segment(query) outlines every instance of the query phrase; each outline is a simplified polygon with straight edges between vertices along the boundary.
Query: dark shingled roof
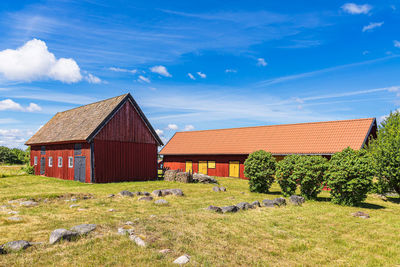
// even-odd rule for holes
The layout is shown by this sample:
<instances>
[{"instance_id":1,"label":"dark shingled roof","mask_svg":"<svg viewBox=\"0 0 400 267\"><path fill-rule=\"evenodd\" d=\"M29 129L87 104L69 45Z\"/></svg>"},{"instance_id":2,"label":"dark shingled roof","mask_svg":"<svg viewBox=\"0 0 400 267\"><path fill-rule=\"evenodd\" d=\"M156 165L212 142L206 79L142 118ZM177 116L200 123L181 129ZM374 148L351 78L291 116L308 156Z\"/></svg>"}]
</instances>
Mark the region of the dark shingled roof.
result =
<instances>
[{"instance_id":1,"label":"dark shingled roof","mask_svg":"<svg viewBox=\"0 0 400 267\"><path fill-rule=\"evenodd\" d=\"M160 146L163 144L151 125L132 96L128 93L123 95L86 105L62 112L58 113L32 136L26 143L26 145L52 143L84 141L89 141L94 136L104 123L108 121L118 109L125 101L130 100Z\"/></svg>"}]
</instances>

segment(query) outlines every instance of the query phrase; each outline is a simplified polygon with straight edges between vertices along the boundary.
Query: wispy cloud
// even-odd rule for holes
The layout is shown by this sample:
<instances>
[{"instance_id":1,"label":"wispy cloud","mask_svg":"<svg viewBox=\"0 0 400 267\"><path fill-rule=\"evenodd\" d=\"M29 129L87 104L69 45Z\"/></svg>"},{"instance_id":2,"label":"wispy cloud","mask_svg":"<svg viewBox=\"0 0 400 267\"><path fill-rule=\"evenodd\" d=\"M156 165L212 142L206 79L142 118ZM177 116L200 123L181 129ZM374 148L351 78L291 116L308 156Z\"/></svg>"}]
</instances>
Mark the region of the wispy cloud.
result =
<instances>
[{"instance_id":1,"label":"wispy cloud","mask_svg":"<svg viewBox=\"0 0 400 267\"><path fill-rule=\"evenodd\" d=\"M191 131L195 129L195 127L193 125L189 124L190 125L185 125L184 129L182 130L187 131Z\"/></svg>"},{"instance_id":2,"label":"wispy cloud","mask_svg":"<svg viewBox=\"0 0 400 267\"><path fill-rule=\"evenodd\" d=\"M196 80L196 78L194 77L195 76L190 73L188 73L188 77L193 80Z\"/></svg>"},{"instance_id":3,"label":"wispy cloud","mask_svg":"<svg viewBox=\"0 0 400 267\"><path fill-rule=\"evenodd\" d=\"M264 58L258 58L257 61L257 65L259 66L263 66L263 67L267 66L267 63Z\"/></svg>"},{"instance_id":4,"label":"wispy cloud","mask_svg":"<svg viewBox=\"0 0 400 267\"><path fill-rule=\"evenodd\" d=\"M150 79L145 77L141 75L139 75L138 80L140 82L150 83L151 82Z\"/></svg>"},{"instance_id":5,"label":"wispy cloud","mask_svg":"<svg viewBox=\"0 0 400 267\"><path fill-rule=\"evenodd\" d=\"M102 83L102 80L100 78L89 73L85 76L85 81L86 79L89 83L96 84Z\"/></svg>"},{"instance_id":6,"label":"wispy cloud","mask_svg":"<svg viewBox=\"0 0 400 267\"><path fill-rule=\"evenodd\" d=\"M109 70L116 72L124 72L128 73L135 74L137 73L137 69L127 69L115 67L110 67Z\"/></svg>"},{"instance_id":7,"label":"wispy cloud","mask_svg":"<svg viewBox=\"0 0 400 267\"><path fill-rule=\"evenodd\" d=\"M385 23L383 22L376 22L372 23L373 22L369 23L366 27L365 25L362 29L362 32L369 31L371 31L376 28L380 27Z\"/></svg>"},{"instance_id":8,"label":"wispy cloud","mask_svg":"<svg viewBox=\"0 0 400 267\"><path fill-rule=\"evenodd\" d=\"M205 74L201 72L197 72L198 76L204 79L207 77L206 74Z\"/></svg>"},{"instance_id":9,"label":"wispy cloud","mask_svg":"<svg viewBox=\"0 0 400 267\"><path fill-rule=\"evenodd\" d=\"M172 77L172 76L168 71L166 67L161 65L157 65L159 66L154 66L150 68L150 70L151 72L159 74L166 77Z\"/></svg>"},{"instance_id":10,"label":"wispy cloud","mask_svg":"<svg viewBox=\"0 0 400 267\"><path fill-rule=\"evenodd\" d=\"M237 73L237 70L233 69L226 69L225 72L228 73Z\"/></svg>"},{"instance_id":11,"label":"wispy cloud","mask_svg":"<svg viewBox=\"0 0 400 267\"><path fill-rule=\"evenodd\" d=\"M395 47L398 48L400 48L400 41L396 40L393 41L395 42L393 42Z\"/></svg>"},{"instance_id":12,"label":"wispy cloud","mask_svg":"<svg viewBox=\"0 0 400 267\"><path fill-rule=\"evenodd\" d=\"M353 3L346 3L341 7L343 11L344 11L350 14L368 14L372 8L372 6L368 4L364 4L360 5Z\"/></svg>"},{"instance_id":13,"label":"wispy cloud","mask_svg":"<svg viewBox=\"0 0 400 267\"><path fill-rule=\"evenodd\" d=\"M174 124L168 124L167 129L172 130L178 130L179 126L178 128L178 125Z\"/></svg>"}]
</instances>

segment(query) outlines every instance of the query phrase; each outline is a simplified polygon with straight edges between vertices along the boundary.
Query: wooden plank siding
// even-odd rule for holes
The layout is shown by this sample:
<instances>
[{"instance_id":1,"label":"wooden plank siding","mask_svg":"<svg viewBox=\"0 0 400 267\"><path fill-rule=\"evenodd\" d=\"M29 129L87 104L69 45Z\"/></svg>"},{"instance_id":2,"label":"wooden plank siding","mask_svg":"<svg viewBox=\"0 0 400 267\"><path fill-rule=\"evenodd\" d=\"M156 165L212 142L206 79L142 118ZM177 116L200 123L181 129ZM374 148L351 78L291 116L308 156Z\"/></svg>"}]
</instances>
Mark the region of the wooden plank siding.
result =
<instances>
[{"instance_id":1,"label":"wooden plank siding","mask_svg":"<svg viewBox=\"0 0 400 267\"><path fill-rule=\"evenodd\" d=\"M89 183L91 178L90 155L90 145L87 143L82 143L81 155L74 155L74 143L69 143L67 144L63 144L45 145L45 154L41 156L41 146L31 146L31 165L34 167L35 175L40 175L40 161L41 157L45 157L46 161L45 168L45 176L52 177L60 178L66 180L74 180L74 171L75 163L73 168L68 168L68 157L82 156L86 156L86 168L85 181ZM63 162L62 167L58 167L58 157L63 157ZM53 166L49 168L49 157L53 157ZM34 161L34 157L37 157L37 165L34 166Z\"/></svg>"}]
</instances>

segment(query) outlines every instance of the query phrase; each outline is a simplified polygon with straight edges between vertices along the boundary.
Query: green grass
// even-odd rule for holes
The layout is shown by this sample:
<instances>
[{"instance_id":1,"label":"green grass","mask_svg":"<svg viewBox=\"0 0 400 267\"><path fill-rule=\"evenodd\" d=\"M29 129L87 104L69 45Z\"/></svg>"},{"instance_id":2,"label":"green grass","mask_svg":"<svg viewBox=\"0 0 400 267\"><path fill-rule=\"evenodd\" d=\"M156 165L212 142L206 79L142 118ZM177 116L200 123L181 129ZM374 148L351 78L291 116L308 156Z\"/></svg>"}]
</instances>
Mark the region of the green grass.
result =
<instances>
[{"instance_id":1,"label":"green grass","mask_svg":"<svg viewBox=\"0 0 400 267\"><path fill-rule=\"evenodd\" d=\"M22 175L26 175L26 174L23 170L24 165L10 165L12 166L4 165L0 165L0 178L8 177L13 176Z\"/></svg>"},{"instance_id":2,"label":"green grass","mask_svg":"<svg viewBox=\"0 0 400 267\"><path fill-rule=\"evenodd\" d=\"M228 205L246 201L270 199L280 196L279 188L275 183L270 194L249 193L247 181L228 178L219 178L219 183L228 189L225 193L212 192L213 185L195 184L185 184L161 181L108 184L83 184L76 182L36 176L18 176L0 179L0 205L7 204L9 200L24 198L38 200L40 205L30 208L16 206L13 210L19 210L22 222L11 222L6 219L11 216L0 210L0 244L19 239L37 242L47 242L51 231L57 228L69 228L80 223L94 223L100 225L95 232L74 242L67 242L51 246L46 244L29 248L23 252L0 255L0 266L142 266L171 266L174 259L185 253L191 255L191 265L212 266L308 266L323 265L346 266L364 266L395 265L400 262L400 206L398 198L385 202L371 194L363 207L344 207L329 203L329 193L323 192L319 201L310 201L299 207L289 205L283 208L263 208L222 215L204 210L209 205ZM140 191L151 191L165 188L182 188L186 197L165 196L170 204L165 207L159 207L150 202L139 202L137 198L107 198L108 194L117 193L123 190ZM117 235L116 230L127 220L135 222L134 230L150 244L147 248L139 248L126 237ZM65 199L70 199L72 194L80 199L75 203L86 210L71 209ZM351 213L361 210L370 214L370 219L352 218ZM173 254L161 255L158 251L165 248L173 249ZM86 194L91 194L94 198L86 200L80 198Z\"/></svg>"}]
</instances>

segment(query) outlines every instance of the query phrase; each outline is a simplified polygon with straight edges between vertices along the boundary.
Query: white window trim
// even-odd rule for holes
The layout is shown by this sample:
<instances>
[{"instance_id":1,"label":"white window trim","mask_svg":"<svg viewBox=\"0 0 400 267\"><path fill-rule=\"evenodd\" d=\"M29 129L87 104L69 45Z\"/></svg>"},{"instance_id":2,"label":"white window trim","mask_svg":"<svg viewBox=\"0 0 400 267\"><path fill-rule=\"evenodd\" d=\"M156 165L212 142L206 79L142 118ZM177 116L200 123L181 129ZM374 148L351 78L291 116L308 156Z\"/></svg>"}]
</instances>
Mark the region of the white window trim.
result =
<instances>
[{"instance_id":1,"label":"white window trim","mask_svg":"<svg viewBox=\"0 0 400 267\"><path fill-rule=\"evenodd\" d=\"M62 160L63 162L63 158L62 157L58 157L58 167L61 168L63 163Z\"/></svg>"},{"instance_id":2,"label":"white window trim","mask_svg":"<svg viewBox=\"0 0 400 267\"><path fill-rule=\"evenodd\" d=\"M73 168L73 157L69 156L71 157L68 157L68 166L69 168Z\"/></svg>"},{"instance_id":3,"label":"white window trim","mask_svg":"<svg viewBox=\"0 0 400 267\"><path fill-rule=\"evenodd\" d=\"M48 165L49 167L53 167L53 157L49 157L48 160Z\"/></svg>"},{"instance_id":4,"label":"white window trim","mask_svg":"<svg viewBox=\"0 0 400 267\"><path fill-rule=\"evenodd\" d=\"M38 161L38 157L36 155L34 158L34 166L37 166Z\"/></svg>"}]
</instances>

